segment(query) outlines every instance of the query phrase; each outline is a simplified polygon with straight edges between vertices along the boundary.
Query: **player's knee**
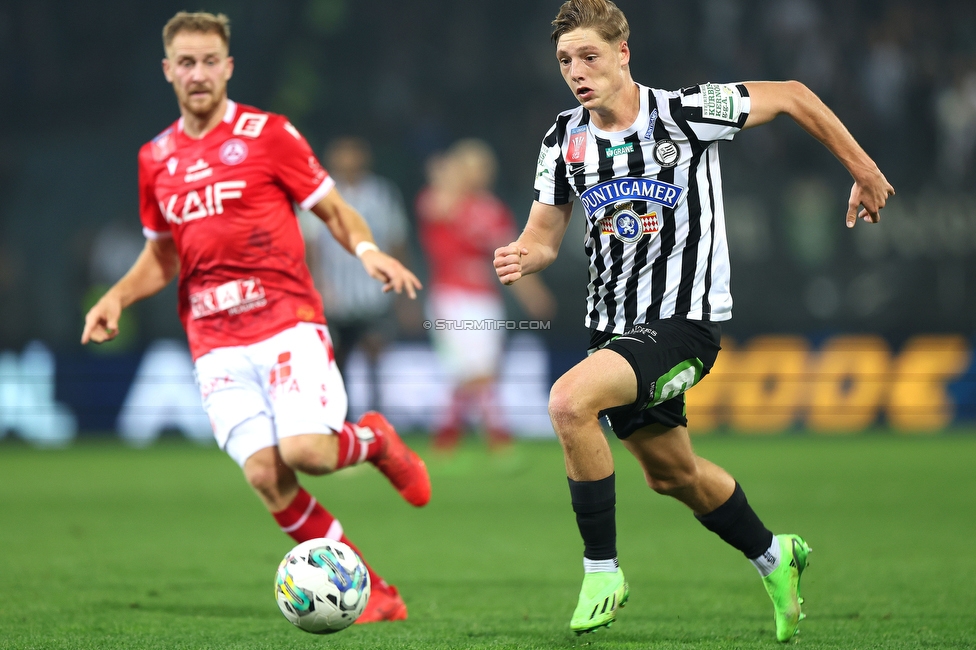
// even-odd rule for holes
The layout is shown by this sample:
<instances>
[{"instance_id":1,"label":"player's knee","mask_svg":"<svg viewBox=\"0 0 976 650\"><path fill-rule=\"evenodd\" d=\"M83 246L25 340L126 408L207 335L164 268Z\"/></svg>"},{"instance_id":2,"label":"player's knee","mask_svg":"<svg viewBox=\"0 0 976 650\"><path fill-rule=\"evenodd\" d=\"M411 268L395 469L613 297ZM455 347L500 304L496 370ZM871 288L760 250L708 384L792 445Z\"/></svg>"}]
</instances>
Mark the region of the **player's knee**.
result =
<instances>
[{"instance_id":1,"label":"player's knee","mask_svg":"<svg viewBox=\"0 0 976 650\"><path fill-rule=\"evenodd\" d=\"M548 407L550 418L557 435L562 439L565 434L576 429L590 418L598 416L587 407L580 394L570 382L561 380L556 381L551 390Z\"/></svg>"},{"instance_id":2,"label":"player's knee","mask_svg":"<svg viewBox=\"0 0 976 650\"><path fill-rule=\"evenodd\" d=\"M676 496L694 486L697 480L697 469L693 466L687 467L680 466L652 472L645 472L645 476L648 486L657 493L668 496Z\"/></svg>"},{"instance_id":3,"label":"player's knee","mask_svg":"<svg viewBox=\"0 0 976 650\"><path fill-rule=\"evenodd\" d=\"M334 436L317 434L308 434L289 437L279 440L279 448L283 462L291 469L313 475L321 475L330 473L335 470L337 463L337 451Z\"/></svg>"},{"instance_id":4,"label":"player's knee","mask_svg":"<svg viewBox=\"0 0 976 650\"><path fill-rule=\"evenodd\" d=\"M280 491L280 479L278 469L274 462L262 462L256 459L249 459L244 468L245 478L250 486L269 502L276 501Z\"/></svg>"}]
</instances>

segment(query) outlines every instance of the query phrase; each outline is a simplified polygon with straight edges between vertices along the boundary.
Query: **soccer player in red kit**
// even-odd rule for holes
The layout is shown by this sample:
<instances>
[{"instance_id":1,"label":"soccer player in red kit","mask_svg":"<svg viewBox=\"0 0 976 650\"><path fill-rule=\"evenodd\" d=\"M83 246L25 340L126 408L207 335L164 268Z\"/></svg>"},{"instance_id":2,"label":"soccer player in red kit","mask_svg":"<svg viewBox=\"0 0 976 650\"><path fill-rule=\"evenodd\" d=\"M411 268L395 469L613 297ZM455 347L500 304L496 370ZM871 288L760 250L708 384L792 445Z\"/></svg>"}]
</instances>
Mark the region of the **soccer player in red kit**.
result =
<instances>
[{"instance_id":1,"label":"soccer player in red kit","mask_svg":"<svg viewBox=\"0 0 976 650\"><path fill-rule=\"evenodd\" d=\"M505 309L502 295L492 273L491 259L495 245L508 239L516 230L515 219L508 207L491 192L497 166L493 151L485 142L475 139L465 139L457 142L444 154L431 161L428 171L430 183L417 197L418 233L429 267L429 314L436 323L430 335L452 383L451 402L437 426L433 444L440 450L451 450L459 442L467 416L474 412L486 429L489 446L500 449L510 442L508 423L499 407L496 384L506 333L504 327L480 326L476 328L464 327L463 322L505 322ZM542 319L555 310L555 299L538 277L532 276L525 286L512 285L514 295L530 316Z\"/></svg>"},{"instance_id":2,"label":"soccer player in red kit","mask_svg":"<svg viewBox=\"0 0 976 650\"><path fill-rule=\"evenodd\" d=\"M133 267L87 314L81 343L106 341L116 336L120 312L132 303L157 293L179 273L178 310L188 338L203 401L219 445L241 466L246 478L283 530L298 542L325 536L349 544L340 523L300 486L295 472L320 475L366 461L373 463L411 505L424 506L430 498L430 482L424 462L404 444L382 414L369 412L357 423L346 422L347 398L334 356L321 304L304 261L304 246L292 203L318 214L341 245L360 259L366 271L389 290L415 297L421 283L401 263L378 250L362 217L344 202L302 135L284 117L229 101L226 88L234 68L229 54L229 22L224 15L179 12L163 29L165 78L174 86L182 117L140 149L139 157L140 214L147 243ZM372 595L359 623L407 618L407 609L397 590L370 569Z\"/></svg>"}]
</instances>

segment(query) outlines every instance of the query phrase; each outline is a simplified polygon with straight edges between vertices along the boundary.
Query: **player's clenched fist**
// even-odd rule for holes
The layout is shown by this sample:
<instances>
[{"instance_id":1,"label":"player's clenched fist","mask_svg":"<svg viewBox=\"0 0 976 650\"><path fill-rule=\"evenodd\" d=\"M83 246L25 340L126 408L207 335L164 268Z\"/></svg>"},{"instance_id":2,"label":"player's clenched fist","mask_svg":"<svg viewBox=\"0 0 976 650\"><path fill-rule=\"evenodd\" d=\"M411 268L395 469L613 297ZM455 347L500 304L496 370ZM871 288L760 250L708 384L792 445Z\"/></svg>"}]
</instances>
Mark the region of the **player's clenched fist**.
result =
<instances>
[{"instance_id":1,"label":"player's clenched fist","mask_svg":"<svg viewBox=\"0 0 976 650\"><path fill-rule=\"evenodd\" d=\"M522 277L522 271L521 256L528 254L528 249L521 247L514 241L513 243L495 250L494 265L496 273L502 283L506 285L510 285Z\"/></svg>"}]
</instances>

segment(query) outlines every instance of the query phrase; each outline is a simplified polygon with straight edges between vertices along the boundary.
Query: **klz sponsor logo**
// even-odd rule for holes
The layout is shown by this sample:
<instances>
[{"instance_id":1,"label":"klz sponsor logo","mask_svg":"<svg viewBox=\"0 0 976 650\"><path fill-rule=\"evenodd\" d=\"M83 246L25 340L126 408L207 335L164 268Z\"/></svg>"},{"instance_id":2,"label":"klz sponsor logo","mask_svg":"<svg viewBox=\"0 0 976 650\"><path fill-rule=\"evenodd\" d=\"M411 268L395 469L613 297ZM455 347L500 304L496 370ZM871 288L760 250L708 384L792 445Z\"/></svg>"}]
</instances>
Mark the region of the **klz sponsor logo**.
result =
<instances>
[{"instance_id":1,"label":"klz sponsor logo","mask_svg":"<svg viewBox=\"0 0 976 650\"><path fill-rule=\"evenodd\" d=\"M226 311L233 315L265 306L267 302L261 281L255 277L235 280L218 286L191 294L190 298L191 314L194 319L199 319L219 312Z\"/></svg>"},{"instance_id":2,"label":"klz sponsor logo","mask_svg":"<svg viewBox=\"0 0 976 650\"><path fill-rule=\"evenodd\" d=\"M192 190L182 197L178 194L173 194L166 202L160 201L160 209L167 221L172 223L179 224L210 216L224 214L224 201L242 198L242 191L246 186L246 181L220 181L205 186L202 191Z\"/></svg>"}]
</instances>

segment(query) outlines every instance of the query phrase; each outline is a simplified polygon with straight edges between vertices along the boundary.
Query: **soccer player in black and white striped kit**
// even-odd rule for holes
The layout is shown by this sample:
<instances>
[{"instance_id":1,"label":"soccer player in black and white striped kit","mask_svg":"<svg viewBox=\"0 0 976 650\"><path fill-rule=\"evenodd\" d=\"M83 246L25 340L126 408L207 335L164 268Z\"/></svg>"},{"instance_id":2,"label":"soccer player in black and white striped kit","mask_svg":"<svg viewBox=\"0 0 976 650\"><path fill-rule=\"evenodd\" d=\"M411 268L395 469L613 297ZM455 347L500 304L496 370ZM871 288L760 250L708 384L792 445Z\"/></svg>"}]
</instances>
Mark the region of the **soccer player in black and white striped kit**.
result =
<instances>
[{"instance_id":1,"label":"soccer player in black and white striped kit","mask_svg":"<svg viewBox=\"0 0 976 650\"><path fill-rule=\"evenodd\" d=\"M607 416L613 432L642 465L650 488L685 503L703 525L744 554L758 570L773 602L777 639L785 642L794 636L801 616L799 582L810 548L798 535L774 535L752 510L739 484L722 468L694 454L688 433L683 393L699 382L712 366L720 348L720 323L731 318L730 272L717 142L786 113L837 157L854 178L847 214L848 228L860 218L875 224L893 188L835 115L807 87L796 81L697 85L673 92L635 84L630 73L629 25L623 13L609 0L568 0L559 10L552 35L561 74L581 105L559 115L543 141L535 181L535 197L525 229L516 242L496 250L494 265L501 283L511 284L552 264L569 224L573 197L580 199L586 220L584 246L590 260L586 323L591 332L589 356L561 377L552 388L548 410L563 448L573 508L584 544L584 581L570 628L580 634L611 624L630 593L616 557L614 462L598 418Z\"/></svg>"}]
</instances>

